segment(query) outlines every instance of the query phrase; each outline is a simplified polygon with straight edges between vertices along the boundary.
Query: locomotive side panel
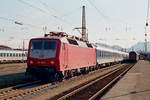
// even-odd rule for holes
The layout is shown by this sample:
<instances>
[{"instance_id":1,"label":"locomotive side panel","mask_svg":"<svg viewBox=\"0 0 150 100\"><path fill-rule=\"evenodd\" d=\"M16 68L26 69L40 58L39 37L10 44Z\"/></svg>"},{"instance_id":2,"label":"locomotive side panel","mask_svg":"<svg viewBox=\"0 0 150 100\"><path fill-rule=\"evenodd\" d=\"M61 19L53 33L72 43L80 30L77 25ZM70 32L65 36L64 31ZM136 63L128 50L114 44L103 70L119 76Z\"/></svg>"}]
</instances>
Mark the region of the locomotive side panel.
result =
<instances>
[{"instance_id":1,"label":"locomotive side panel","mask_svg":"<svg viewBox=\"0 0 150 100\"><path fill-rule=\"evenodd\" d=\"M67 66L62 68L64 70L68 70L80 68L91 66L95 66L96 64L96 53L95 49L91 48L80 47L75 45L72 45L68 44L67 49L68 52L67 55L68 53L67 57L69 57L65 59L67 59L67 64L68 62Z\"/></svg>"},{"instance_id":2,"label":"locomotive side panel","mask_svg":"<svg viewBox=\"0 0 150 100\"><path fill-rule=\"evenodd\" d=\"M60 53L59 57L59 61L60 65L57 67L59 67L59 71L62 71L66 69L68 65L68 44L66 43L61 43L60 51L59 55Z\"/></svg>"}]
</instances>

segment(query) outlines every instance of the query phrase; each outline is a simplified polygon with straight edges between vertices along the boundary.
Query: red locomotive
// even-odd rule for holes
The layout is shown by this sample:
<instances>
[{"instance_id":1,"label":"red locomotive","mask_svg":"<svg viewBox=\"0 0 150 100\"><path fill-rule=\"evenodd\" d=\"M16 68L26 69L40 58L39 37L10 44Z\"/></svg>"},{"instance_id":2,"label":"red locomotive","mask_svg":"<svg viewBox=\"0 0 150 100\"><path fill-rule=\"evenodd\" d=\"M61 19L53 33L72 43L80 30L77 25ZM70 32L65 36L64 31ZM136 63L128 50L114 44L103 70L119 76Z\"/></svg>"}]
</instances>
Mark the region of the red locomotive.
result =
<instances>
[{"instance_id":1,"label":"red locomotive","mask_svg":"<svg viewBox=\"0 0 150 100\"><path fill-rule=\"evenodd\" d=\"M27 75L31 75L40 79L45 80L56 81L61 80L64 78L70 77L76 75L89 72L98 68L103 64L110 64L123 61L124 60L128 59L128 53L123 52L110 49L108 49L100 47L95 47L91 44L90 43L79 38L74 36L73 37L69 37L66 33L62 32L50 32L50 34L45 36L44 38L35 38L30 40L28 53L27 62L28 67L27 68L26 73ZM50 36L50 37L47 36L51 35Z\"/></svg>"},{"instance_id":2,"label":"red locomotive","mask_svg":"<svg viewBox=\"0 0 150 100\"><path fill-rule=\"evenodd\" d=\"M58 36L56 36L56 32L51 32L51 37L37 38L31 39L29 45L29 49L28 53L27 62L28 67L26 72L30 75L35 76L41 79L45 78L46 80L49 79L53 79L60 80L64 78L62 77L69 77L73 75L73 74L77 74L79 71L84 73L87 67L91 67L96 65L96 57L95 48L92 48L92 45L82 41L77 41L72 38L66 38L65 33L57 33ZM90 47L85 47L88 46Z\"/></svg>"}]
</instances>

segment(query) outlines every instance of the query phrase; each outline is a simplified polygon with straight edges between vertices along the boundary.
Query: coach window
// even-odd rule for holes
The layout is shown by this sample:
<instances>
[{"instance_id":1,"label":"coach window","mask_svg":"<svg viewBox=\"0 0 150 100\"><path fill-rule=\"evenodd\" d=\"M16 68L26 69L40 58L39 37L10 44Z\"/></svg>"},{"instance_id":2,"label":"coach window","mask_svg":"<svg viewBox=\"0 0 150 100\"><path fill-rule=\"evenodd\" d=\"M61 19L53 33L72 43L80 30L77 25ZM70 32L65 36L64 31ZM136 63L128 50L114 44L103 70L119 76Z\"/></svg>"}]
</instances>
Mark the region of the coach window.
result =
<instances>
[{"instance_id":1,"label":"coach window","mask_svg":"<svg viewBox=\"0 0 150 100\"><path fill-rule=\"evenodd\" d=\"M106 50L105 55L107 58L108 56L108 52Z\"/></svg>"},{"instance_id":2,"label":"coach window","mask_svg":"<svg viewBox=\"0 0 150 100\"><path fill-rule=\"evenodd\" d=\"M104 51L104 57L106 57L106 51Z\"/></svg>"},{"instance_id":3,"label":"coach window","mask_svg":"<svg viewBox=\"0 0 150 100\"><path fill-rule=\"evenodd\" d=\"M9 57L9 53L7 53L7 57Z\"/></svg>"},{"instance_id":4,"label":"coach window","mask_svg":"<svg viewBox=\"0 0 150 100\"><path fill-rule=\"evenodd\" d=\"M15 57L15 53L13 53L13 57Z\"/></svg>"},{"instance_id":5,"label":"coach window","mask_svg":"<svg viewBox=\"0 0 150 100\"><path fill-rule=\"evenodd\" d=\"M3 56L6 57L6 53L5 52Z\"/></svg>"},{"instance_id":6,"label":"coach window","mask_svg":"<svg viewBox=\"0 0 150 100\"><path fill-rule=\"evenodd\" d=\"M65 43L63 43L62 50L65 50Z\"/></svg>"},{"instance_id":7,"label":"coach window","mask_svg":"<svg viewBox=\"0 0 150 100\"><path fill-rule=\"evenodd\" d=\"M27 56L28 55L26 51L25 56Z\"/></svg>"},{"instance_id":8,"label":"coach window","mask_svg":"<svg viewBox=\"0 0 150 100\"><path fill-rule=\"evenodd\" d=\"M113 53L111 51L111 59L113 57Z\"/></svg>"},{"instance_id":9,"label":"coach window","mask_svg":"<svg viewBox=\"0 0 150 100\"><path fill-rule=\"evenodd\" d=\"M1 57L5 56L3 55L5 54L1 53Z\"/></svg>"},{"instance_id":10,"label":"coach window","mask_svg":"<svg viewBox=\"0 0 150 100\"><path fill-rule=\"evenodd\" d=\"M104 52L102 50L102 57L104 57Z\"/></svg>"},{"instance_id":11,"label":"coach window","mask_svg":"<svg viewBox=\"0 0 150 100\"><path fill-rule=\"evenodd\" d=\"M103 51L101 51L101 57L103 57Z\"/></svg>"},{"instance_id":12,"label":"coach window","mask_svg":"<svg viewBox=\"0 0 150 100\"><path fill-rule=\"evenodd\" d=\"M12 57L12 53L10 53L10 57Z\"/></svg>"},{"instance_id":13,"label":"coach window","mask_svg":"<svg viewBox=\"0 0 150 100\"><path fill-rule=\"evenodd\" d=\"M103 51L103 57L105 57L105 51Z\"/></svg>"},{"instance_id":14,"label":"coach window","mask_svg":"<svg viewBox=\"0 0 150 100\"><path fill-rule=\"evenodd\" d=\"M107 56L109 59L110 54L111 53L107 52Z\"/></svg>"},{"instance_id":15,"label":"coach window","mask_svg":"<svg viewBox=\"0 0 150 100\"><path fill-rule=\"evenodd\" d=\"M3 57L5 57L5 55L7 54L3 53Z\"/></svg>"},{"instance_id":16,"label":"coach window","mask_svg":"<svg viewBox=\"0 0 150 100\"><path fill-rule=\"evenodd\" d=\"M19 57L21 57L21 53L19 53Z\"/></svg>"},{"instance_id":17,"label":"coach window","mask_svg":"<svg viewBox=\"0 0 150 100\"><path fill-rule=\"evenodd\" d=\"M99 51L99 57L101 57L101 51Z\"/></svg>"}]
</instances>

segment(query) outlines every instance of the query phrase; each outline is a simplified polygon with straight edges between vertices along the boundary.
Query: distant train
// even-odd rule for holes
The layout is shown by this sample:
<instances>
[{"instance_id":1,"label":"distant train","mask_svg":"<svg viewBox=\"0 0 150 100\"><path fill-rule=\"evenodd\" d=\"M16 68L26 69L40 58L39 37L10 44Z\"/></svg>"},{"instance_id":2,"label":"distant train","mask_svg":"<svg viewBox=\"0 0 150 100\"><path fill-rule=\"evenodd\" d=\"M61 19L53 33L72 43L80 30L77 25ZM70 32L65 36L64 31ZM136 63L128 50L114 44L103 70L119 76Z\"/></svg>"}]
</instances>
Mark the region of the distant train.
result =
<instances>
[{"instance_id":1,"label":"distant train","mask_svg":"<svg viewBox=\"0 0 150 100\"><path fill-rule=\"evenodd\" d=\"M27 58L27 51L17 50L12 50L14 49L10 50L0 50L0 63L9 63L22 62L26 62Z\"/></svg>"},{"instance_id":2,"label":"distant train","mask_svg":"<svg viewBox=\"0 0 150 100\"><path fill-rule=\"evenodd\" d=\"M76 37L70 37L68 36L64 33L60 32L56 33L57 32L51 32L50 37L38 38L34 38L30 40L28 51L27 61L27 65L26 74L44 80L51 80L49 81L58 80L62 80L62 79L83 73L87 73L88 72L96 69L101 68L102 65L109 65L122 62L129 59L129 54L124 52L119 51L93 45Z\"/></svg>"},{"instance_id":3,"label":"distant train","mask_svg":"<svg viewBox=\"0 0 150 100\"><path fill-rule=\"evenodd\" d=\"M140 54L134 51L130 51L132 52L129 52L129 58L130 62L137 62L139 60Z\"/></svg>"}]
</instances>

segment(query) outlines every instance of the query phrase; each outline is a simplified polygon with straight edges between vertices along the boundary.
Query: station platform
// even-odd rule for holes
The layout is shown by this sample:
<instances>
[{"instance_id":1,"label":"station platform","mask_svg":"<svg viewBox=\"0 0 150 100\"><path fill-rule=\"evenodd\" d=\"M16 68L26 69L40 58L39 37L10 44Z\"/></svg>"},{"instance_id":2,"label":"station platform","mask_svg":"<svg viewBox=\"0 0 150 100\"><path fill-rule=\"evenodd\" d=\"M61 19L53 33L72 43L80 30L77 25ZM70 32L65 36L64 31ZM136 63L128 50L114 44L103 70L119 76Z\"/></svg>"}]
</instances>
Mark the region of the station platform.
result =
<instances>
[{"instance_id":1,"label":"station platform","mask_svg":"<svg viewBox=\"0 0 150 100\"><path fill-rule=\"evenodd\" d=\"M123 78L120 79L112 88L113 89L111 89L99 100L150 100L150 62L142 60L138 61L123 77Z\"/></svg>"}]
</instances>

